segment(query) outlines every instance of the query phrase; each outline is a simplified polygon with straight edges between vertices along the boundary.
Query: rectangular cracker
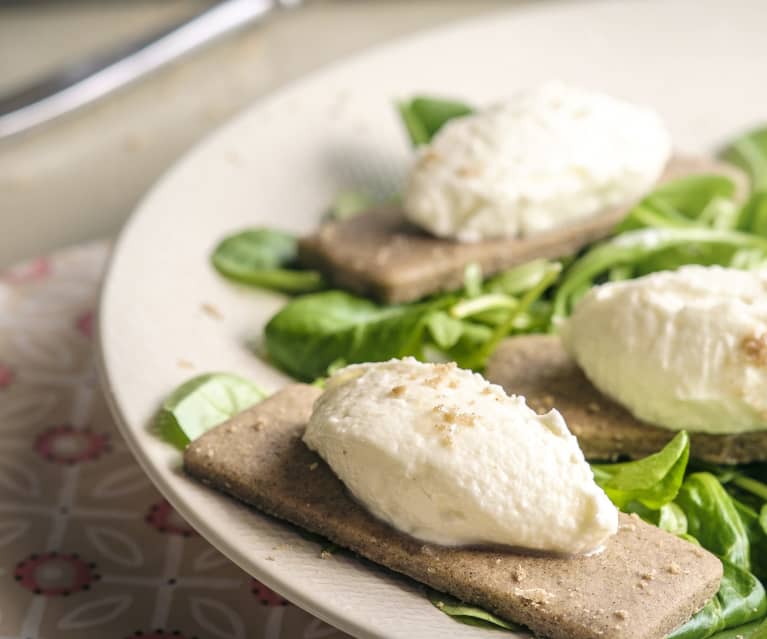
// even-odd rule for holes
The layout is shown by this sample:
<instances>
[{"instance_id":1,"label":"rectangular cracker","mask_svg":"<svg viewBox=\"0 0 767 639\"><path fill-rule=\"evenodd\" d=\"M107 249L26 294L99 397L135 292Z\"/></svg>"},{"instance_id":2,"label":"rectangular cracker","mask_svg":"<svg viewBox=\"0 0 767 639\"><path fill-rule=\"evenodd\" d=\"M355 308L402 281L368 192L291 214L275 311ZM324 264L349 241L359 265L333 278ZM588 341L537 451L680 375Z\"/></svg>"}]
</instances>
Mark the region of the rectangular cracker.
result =
<instances>
[{"instance_id":1,"label":"rectangular cracker","mask_svg":"<svg viewBox=\"0 0 767 639\"><path fill-rule=\"evenodd\" d=\"M464 243L432 236L407 223L401 209L393 207L374 210L343 221L326 223L315 233L299 241L299 258L302 264L323 271L336 286L390 303L409 302L440 291L456 290L463 285L464 269L468 263L479 263L484 275L488 276L536 258L555 258L572 254L584 246L607 236L631 207L623 205L564 227L528 237ZM727 175L743 188L746 183L744 176L735 168L712 160L675 156L669 163L659 183L692 174L715 173Z\"/></svg>"},{"instance_id":2,"label":"rectangular cracker","mask_svg":"<svg viewBox=\"0 0 767 639\"><path fill-rule=\"evenodd\" d=\"M371 515L351 497L329 467L300 440L319 389L305 385L292 385L219 427L213 429L188 446L183 457L188 474L263 511L318 534L377 563L526 626L541 635L556 639L660 639L702 607L716 593L722 572L721 562L708 552L633 517L621 515L620 531L608 542L604 551L594 556L569 558L532 556L511 551L444 547L419 541L399 532Z\"/></svg>"},{"instance_id":3,"label":"rectangular cracker","mask_svg":"<svg viewBox=\"0 0 767 639\"><path fill-rule=\"evenodd\" d=\"M487 379L502 386L508 393L525 396L530 406L538 412L547 411L553 407L561 412L587 458L597 460L614 460L621 457L640 458L659 450L677 433L641 422L619 404L608 398L595 388L565 350L559 337L550 335L530 335L510 338L501 343L489 360L485 373ZM690 433L691 455L698 459L721 464L734 464L767 461L767 432L755 432L730 435Z\"/></svg>"}]
</instances>

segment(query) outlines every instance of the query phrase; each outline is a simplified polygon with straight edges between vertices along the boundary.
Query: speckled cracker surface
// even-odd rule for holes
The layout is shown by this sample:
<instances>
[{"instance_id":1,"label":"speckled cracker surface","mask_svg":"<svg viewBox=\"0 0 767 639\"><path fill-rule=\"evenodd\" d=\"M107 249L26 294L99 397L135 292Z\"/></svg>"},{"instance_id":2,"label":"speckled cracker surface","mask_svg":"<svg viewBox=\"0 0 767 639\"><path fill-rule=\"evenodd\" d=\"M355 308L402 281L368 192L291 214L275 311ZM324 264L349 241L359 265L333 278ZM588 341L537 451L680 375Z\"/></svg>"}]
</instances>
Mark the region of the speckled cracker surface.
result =
<instances>
[{"instance_id":1,"label":"speckled cracker surface","mask_svg":"<svg viewBox=\"0 0 767 639\"><path fill-rule=\"evenodd\" d=\"M344 221L327 223L317 232L299 242L299 256L303 264L322 270L337 286L389 302L408 302L439 291L454 290L462 286L465 266L472 262L480 264L484 276L488 276L535 258L553 258L571 254L587 244L606 237L631 208L624 205L560 228L528 237L465 243L434 237L407 223L401 210L395 207L371 211ZM737 168L708 159L675 156L669 163L660 183L692 174L717 173L733 177L742 193L748 181Z\"/></svg>"},{"instance_id":2,"label":"speckled cracker surface","mask_svg":"<svg viewBox=\"0 0 767 639\"><path fill-rule=\"evenodd\" d=\"M539 413L555 407L561 412L588 459L609 460L621 457L640 458L660 450L677 433L644 423L636 418L620 405L605 396L596 389L565 350L558 336L547 335L531 335L510 338L501 343L488 362L485 375L490 381L503 386L507 393L523 395L531 407ZM754 432L730 435L691 434L691 455L696 458L716 463L733 464L767 460L767 433Z\"/></svg>"},{"instance_id":3,"label":"speckled cracker surface","mask_svg":"<svg viewBox=\"0 0 767 639\"><path fill-rule=\"evenodd\" d=\"M660 639L687 619L716 593L721 575L721 563L712 554L634 518L621 515L620 529L600 554L588 557L564 558L533 556L508 551L442 547L417 541L373 517L348 495L344 487L326 464L303 444L301 437L319 389L304 385L292 385L198 439L185 450L184 463L188 474L265 512L319 534L375 562L523 625L550 639Z\"/></svg>"}]
</instances>

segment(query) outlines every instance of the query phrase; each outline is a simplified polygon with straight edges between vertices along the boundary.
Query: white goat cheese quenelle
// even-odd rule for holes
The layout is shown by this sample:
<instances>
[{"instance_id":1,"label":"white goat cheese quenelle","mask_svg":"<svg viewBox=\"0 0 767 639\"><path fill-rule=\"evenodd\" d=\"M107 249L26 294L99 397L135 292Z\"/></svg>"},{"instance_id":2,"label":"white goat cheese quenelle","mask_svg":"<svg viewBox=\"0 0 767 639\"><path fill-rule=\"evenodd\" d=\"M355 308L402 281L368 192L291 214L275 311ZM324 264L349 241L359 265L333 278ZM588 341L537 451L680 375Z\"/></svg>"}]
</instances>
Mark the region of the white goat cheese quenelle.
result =
<instances>
[{"instance_id":1,"label":"white goat cheese quenelle","mask_svg":"<svg viewBox=\"0 0 767 639\"><path fill-rule=\"evenodd\" d=\"M714 266L686 266L674 271L657 272L634 280L610 283L591 289L578 303L561 330L564 345L593 384L602 392L623 405L639 419L668 429L717 434L729 434L767 429L767 271L752 272Z\"/></svg>"},{"instance_id":2,"label":"white goat cheese quenelle","mask_svg":"<svg viewBox=\"0 0 767 639\"><path fill-rule=\"evenodd\" d=\"M671 156L671 137L656 112L600 93L553 82L514 95L509 101L448 122L427 145L421 147L408 177L404 197L404 209L409 220L436 236L466 241L526 236L556 228L612 207L631 203L649 191L656 183Z\"/></svg>"},{"instance_id":3,"label":"white goat cheese quenelle","mask_svg":"<svg viewBox=\"0 0 767 639\"><path fill-rule=\"evenodd\" d=\"M457 368L454 364L428 364L409 359L349 366L335 373L328 381L323 395L316 401L303 441L323 458L349 490L374 515L415 538L443 545L502 545L561 553L586 553L598 550L618 528L617 510L596 483L576 440L557 411L538 416L521 397L509 397L499 386L488 383L481 375Z\"/></svg>"}]
</instances>

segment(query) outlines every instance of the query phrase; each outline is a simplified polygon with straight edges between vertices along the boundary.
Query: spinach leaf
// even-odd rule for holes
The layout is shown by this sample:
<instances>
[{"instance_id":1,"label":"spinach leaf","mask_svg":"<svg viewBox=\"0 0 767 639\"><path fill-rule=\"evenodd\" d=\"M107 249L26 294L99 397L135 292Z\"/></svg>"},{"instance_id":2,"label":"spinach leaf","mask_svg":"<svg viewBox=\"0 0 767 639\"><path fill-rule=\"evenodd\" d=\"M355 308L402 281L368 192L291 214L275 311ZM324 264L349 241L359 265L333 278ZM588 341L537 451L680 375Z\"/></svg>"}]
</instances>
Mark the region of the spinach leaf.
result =
<instances>
[{"instance_id":1,"label":"spinach leaf","mask_svg":"<svg viewBox=\"0 0 767 639\"><path fill-rule=\"evenodd\" d=\"M326 374L328 367L337 360L353 363L381 361L396 357L420 354L426 314L437 306L429 303L397 306L383 306L345 292L333 290L299 297L285 305L266 325L264 332L267 351L275 364L299 379L310 381Z\"/></svg>"},{"instance_id":2,"label":"spinach leaf","mask_svg":"<svg viewBox=\"0 0 767 639\"><path fill-rule=\"evenodd\" d=\"M685 624L669 635L667 639L705 639L722 630L737 627L749 622L760 619L767 613L767 600L763 586L756 577L747 571L723 559L723 575L718 594Z\"/></svg>"},{"instance_id":3,"label":"spinach leaf","mask_svg":"<svg viewBox=\"0 0 767 639\"><path fill-rule=\"evenodd\" d=\"M659 452L639 460L615 464L591 465L595 479L618 508L624 509L632 502L638 502L647 508L656 510L672 501L676 498L682 484L689 457L689 436L683 431L678 434Z\"/></svg>"},{"instance_id":4,"label":"spinach leaf","mask_svg":"<svg viewBox=\"0 0 767 639\"><path fill-rule=\"evenodd\" d=\"M448 595L431 590L429 590L428 595L430 602L440 610L457 621L469 625L495 629L503 629L512 631L521 629L521 626L510 623L480 608L466 604Z\"/></svg>"},{"instance_id":5,"label":"spinach leaf","mask_svg":"<svg viewBox=\"0 0 767 639\"><path fill-rule=\"evenodd\" d=\"M688 532L698 540L703 547L725 560L744 570L750 570L750 544L746 528L731 498L714 475L706 472L699 472L689 475L684 481L675 502L684 510L688 523Z\"/></svg>"},{"instance_id":6,"label":"spinach leaf","mask_svg":"<svg viewBox=\"0 0 767 639\"><path fill-rule=\"evenodd\" d=\"M473 108L464 103L456 101L430 97L417 97L410 100L398 103L399 111L413 145L418 146L428 143L437 132L448 120L473 113Z\"/></svg>"},{"instance_id":7,"label":"spinach leaf","mask_svg":"<svg viewBox=\"0 0 767 639\"><path fill-rule=\"evenodd\" d=\"M752 131L737 138L721 151L721 157L746 171L750 178L753 191L767 191L767 126Z\"/></svg>"},{"instance_id":8,"label":"spinach leaf","mask_svg":"<svg viewBox=\"0 0 767 639\"><path fill-rule=\"evenodd\" d=\"M213 252L211 260L215 268L224 276L239 283L271 289L287 293L299 293L319 290L325 286L322 276L316 271L293 269L297 254L297 244L295 238L287 233L268 229L249 229L234 234L223 239Z\"/></svg>"},{"instance_id":9,"label":"spinach leaf","mask_svg":"<svg viewBox=\"0 0 767 639\"><path fill-rule=\"evenodd\" d=\"M161 409L155 419L154 425L160 437L182 450L187 444L217 425L225 421L262 400L267 394L250 381L236 375L225 373L210 373L198 376L181 385L164 401Z\"/></svg>"}]
</instances>

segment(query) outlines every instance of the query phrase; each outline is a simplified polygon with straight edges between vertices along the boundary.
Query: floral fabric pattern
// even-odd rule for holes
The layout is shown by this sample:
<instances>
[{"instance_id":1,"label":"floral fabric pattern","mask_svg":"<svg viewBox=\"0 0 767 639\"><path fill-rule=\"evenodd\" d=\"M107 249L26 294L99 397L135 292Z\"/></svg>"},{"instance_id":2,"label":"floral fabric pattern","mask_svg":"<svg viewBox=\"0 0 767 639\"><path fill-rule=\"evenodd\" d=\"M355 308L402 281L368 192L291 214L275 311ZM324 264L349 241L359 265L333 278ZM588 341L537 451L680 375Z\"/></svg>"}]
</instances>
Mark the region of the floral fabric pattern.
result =
<instances>
[{"instance_id":1,"label":"floral fabric pattern","mask_svg":"<svg viewBox=\"0 0 767 639\"><path fill-rule=\"evenodd\" d=\"M34 260L0 274L0 639L172 639L340 639L346 635L312 617L236 567L202 539L159 495L132 458L115 427L99 391L94 366L94 313L101 277L109 249L102 242Z\"/></svg>"}]
</instances>

